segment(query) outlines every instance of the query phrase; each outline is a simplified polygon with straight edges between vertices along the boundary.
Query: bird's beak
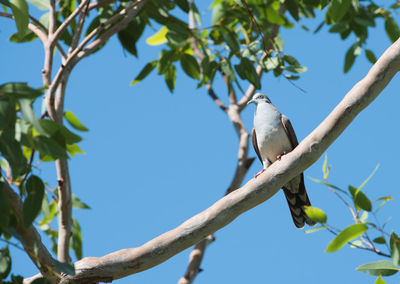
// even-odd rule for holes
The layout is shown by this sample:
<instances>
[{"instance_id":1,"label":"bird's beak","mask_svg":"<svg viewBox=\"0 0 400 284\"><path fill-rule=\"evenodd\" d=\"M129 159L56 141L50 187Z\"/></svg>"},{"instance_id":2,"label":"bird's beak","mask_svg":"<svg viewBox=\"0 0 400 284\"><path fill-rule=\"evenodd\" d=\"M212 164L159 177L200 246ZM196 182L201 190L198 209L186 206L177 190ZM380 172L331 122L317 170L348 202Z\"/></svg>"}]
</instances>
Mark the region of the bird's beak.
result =
<instances>
[{"instance_id":1,"label":"bird's beak","mask_svg":"<svg viewBox=\"0 0 400 284\"><path fill-rule=\"evenodd\" d=\"M247 104L248 105L252 103L256 103L255 102L252 98Z\"/></svg>"}]
</instances>

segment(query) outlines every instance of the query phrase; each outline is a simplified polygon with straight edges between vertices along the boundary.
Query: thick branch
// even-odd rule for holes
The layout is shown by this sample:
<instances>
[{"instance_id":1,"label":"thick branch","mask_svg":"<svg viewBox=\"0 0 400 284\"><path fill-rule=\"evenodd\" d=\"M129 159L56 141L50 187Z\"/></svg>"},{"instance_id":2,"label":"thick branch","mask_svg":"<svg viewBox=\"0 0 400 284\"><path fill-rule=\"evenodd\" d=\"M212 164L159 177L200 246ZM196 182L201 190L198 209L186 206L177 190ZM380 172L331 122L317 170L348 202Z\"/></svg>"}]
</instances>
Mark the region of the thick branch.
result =
<instances>
[{"instance_id":1,"label":"thick branch","mask_svg":"<svg viewBox=\"0 0 400 284\"><path fill-rule=\"evenodd\" d=\"M8 199L11 208L15 214L18 221L16 229L20 241L28 255L36 266L37 266L41 273L49 279L54 278L49 268L54 267L55 262L50 253L47 249L43 244L40 236L36 229L32 225L26 228L23 224L22 201L18 195L9 185L5 180L4 183L4 189Z\"/></svg>"},{"instance_id":2,"label":"thick branch","mask_svg":"<svg viewBox=\"0 0 400 284\"><path fill-rule=\"evenodd\" d=\"M338 137L357 115L373 101L400 69L400 38L388 49L371 69L365 78L355 85L352 89L322 123L291 152L284 156L281 160L274 163L263 173L257 179L253 179L241 188L232 192L218 201L209 208L188 220L176 228L159 236L139 247L120 250L102 257L92 257L83 259L75 263L76 275L66 277L66 284L74 280L78 283L118 279L148 269L161 263L185 249L197 243L209 235L227 225L240 215L270 198L285 184L315 162Z\"/></svg>"}]
</instances>

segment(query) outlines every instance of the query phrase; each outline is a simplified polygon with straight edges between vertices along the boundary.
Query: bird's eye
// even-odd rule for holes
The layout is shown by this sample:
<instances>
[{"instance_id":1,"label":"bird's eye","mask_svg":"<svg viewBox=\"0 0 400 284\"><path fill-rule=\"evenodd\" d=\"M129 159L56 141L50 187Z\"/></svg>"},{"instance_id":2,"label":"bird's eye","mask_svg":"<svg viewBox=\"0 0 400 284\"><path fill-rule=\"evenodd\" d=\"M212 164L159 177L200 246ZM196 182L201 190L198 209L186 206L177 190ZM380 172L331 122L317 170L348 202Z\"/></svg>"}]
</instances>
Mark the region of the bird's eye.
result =
<instances>
[{"instance_id":1,"label":"bird's eye","mask_svg":"<svg viewBox=\"0 0 400 284\"><path fill-rule=\"evenodd\" d=\"M264 97L265 96L261 95L257 98L259 99L263 99Z\"/></svg>"}]
</instances>

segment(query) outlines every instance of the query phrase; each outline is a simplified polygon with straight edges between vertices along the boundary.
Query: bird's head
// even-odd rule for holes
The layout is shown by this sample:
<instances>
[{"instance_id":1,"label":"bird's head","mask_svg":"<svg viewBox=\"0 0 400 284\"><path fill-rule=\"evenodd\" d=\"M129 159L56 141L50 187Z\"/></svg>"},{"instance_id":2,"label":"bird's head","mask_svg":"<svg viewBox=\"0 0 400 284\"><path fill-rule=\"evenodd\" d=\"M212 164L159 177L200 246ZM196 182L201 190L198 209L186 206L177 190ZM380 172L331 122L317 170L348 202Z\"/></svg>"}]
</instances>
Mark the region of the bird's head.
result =
<instances>
[{"instance_id":1,"label":"bird's head","mask_svg":"<svg viewBox=\"0 0 400 284\"><path fill-rule=\"evenodd\" d=\"M263 102L271 104L271 102L269 98L265 95L261 93L256 93L256 95L255 93L253 97L247 104L255 103L254 104L258 105L258 104Z\"/></svg>"}]
</instances>

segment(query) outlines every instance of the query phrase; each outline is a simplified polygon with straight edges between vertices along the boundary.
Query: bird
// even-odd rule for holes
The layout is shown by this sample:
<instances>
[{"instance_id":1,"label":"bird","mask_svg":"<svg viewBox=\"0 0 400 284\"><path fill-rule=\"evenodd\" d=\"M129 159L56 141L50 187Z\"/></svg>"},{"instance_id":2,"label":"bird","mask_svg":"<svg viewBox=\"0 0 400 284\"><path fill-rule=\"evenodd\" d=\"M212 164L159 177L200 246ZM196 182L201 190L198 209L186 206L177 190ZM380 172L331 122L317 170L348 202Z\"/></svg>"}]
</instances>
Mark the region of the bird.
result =
<instances>
[{"instance_id":1,"label":"bird","mask_svg":"<svg viewBox=\"0 0 400 284\"><path fill-rule=\"evenodd\" d=\"M247 104L255 104L256 108L254 116L254 127L252 130L252 141L254 149L264 168L254 177L256 178L268 168L274 162L281 159L282 156L291 151L298 145L298 141L290 120L284 115L280 113L267 96L261 93L256 93ZM288 203L292 218L294 223L297 228L303 228L305 223L311 226L316 224L305 214L305 206L311 206L309 198L307 194L304 182L304 175L301 173L286 184L282 188Z\"/></svg>"}]
</instances>

